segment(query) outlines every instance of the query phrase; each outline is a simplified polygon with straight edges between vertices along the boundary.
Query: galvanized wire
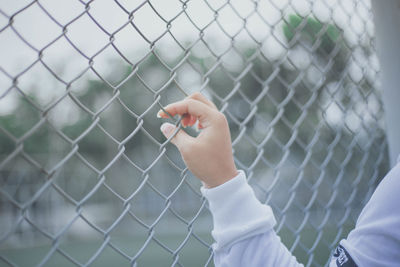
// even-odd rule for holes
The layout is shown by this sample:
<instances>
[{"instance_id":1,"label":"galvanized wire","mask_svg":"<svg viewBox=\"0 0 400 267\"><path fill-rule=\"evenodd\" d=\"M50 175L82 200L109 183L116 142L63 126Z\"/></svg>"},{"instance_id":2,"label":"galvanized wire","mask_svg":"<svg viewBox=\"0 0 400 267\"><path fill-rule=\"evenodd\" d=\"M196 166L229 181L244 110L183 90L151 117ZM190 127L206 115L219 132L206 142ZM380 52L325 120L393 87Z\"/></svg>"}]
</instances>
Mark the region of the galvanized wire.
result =
<instances>
[{"instance_id":1,"label":"galvanized wire","mask_svg":"<svg viewBox=\"0 0 400 267\"><path fill-rule=\"evenodd\" d=\"M184 165L173 146L159 132L155 114L167 104L195 92L201 92L214 101L229 121L237 167L244 170L259 199L272 206L278 221L276 229L289 249L307 266L326 266L331 251L353 226L362 206L366 203L387 166L387 154L382 119L383 113L380 92L377 88L378 67L375 54L369 1L221 1L173 1L167 9L165 4L149 0L134 4L116 0L107 2L112 9L99 9L100 1L73 1L69 15L61 16L62 9L47 1L34 0L24 3L0 5L2 56L0 63L0 106L8 107L0 113L0 208L0 263L5 266L19 266L34 256L25 250L39 244L47 249L29 262L39 266L59 265L61 260L76 266L107 266L106 254L121 258L126 265L141 265L149 259L159 257L161 266L212 265L211 215L199 190L200 185ZM67 246L69 242L84 243L94 239L96 249L84 251L83 256ZM205 255L200 263L185 259L191 246ZM90 25L98 34L83 31L74 36L80 25ZM36 16L45 18L47 22L34 27ZM165 235L177 236L178 242L165 239ZM113 24L107 20L116 17L121 21ZM67 49L73 56L61 57ZM180 127L180 118L170 119ZM47 30L52 36L39 38ZM128 238L127 244L120 243L123 238Z\"/></svg>"}]
</instances>

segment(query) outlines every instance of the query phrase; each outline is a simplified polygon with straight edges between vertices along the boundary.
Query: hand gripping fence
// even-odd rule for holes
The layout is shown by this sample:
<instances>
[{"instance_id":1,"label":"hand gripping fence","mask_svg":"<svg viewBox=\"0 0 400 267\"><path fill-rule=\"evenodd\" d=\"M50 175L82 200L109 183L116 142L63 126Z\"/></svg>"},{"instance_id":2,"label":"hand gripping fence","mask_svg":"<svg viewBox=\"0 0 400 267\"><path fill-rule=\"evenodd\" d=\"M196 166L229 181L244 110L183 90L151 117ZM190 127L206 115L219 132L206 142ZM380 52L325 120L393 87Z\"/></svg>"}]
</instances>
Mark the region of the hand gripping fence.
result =
<instances>
[{"instance_id":1,"label":"hand gripping fence","mask_svg":"<svg viewBox=\"0 0 400 267\"><path fill-rule=\"evenodd\" d=\"M278 223L275 229L291 252L306 266L326 266L330 253L340 240L353 228L359 213L388 167L381 98L377 85L379 69L373 45L373 29L369 1L242 1L178 0L168 1L82 1L2 1L0 8L0 266L213 266L212 238L210 234L212 223L207 204L200 192L200 182L188 171L174 146L159 131L162 121L156 118L156 111L194 92L201 92L217 104L229 121L237 167L244 170L259 199L273 208ZM170 118L177 126L180 118ZM194 136L197 131L184 129Z\"/></svg>"}]
</instances>

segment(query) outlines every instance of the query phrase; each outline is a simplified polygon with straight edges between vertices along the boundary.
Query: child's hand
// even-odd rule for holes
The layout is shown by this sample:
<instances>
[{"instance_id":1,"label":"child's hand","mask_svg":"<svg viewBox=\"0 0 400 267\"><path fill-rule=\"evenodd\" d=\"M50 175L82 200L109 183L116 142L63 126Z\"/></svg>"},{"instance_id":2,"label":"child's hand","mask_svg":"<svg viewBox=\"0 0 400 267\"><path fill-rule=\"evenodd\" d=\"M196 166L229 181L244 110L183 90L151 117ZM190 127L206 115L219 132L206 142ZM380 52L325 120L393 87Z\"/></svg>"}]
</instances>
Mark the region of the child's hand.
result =
<instances>
[{"instance_id":1,"label":"child's hand","mask_svg":"<svg viewBox=\"0 0 400 267\"><path fill-rule=\"evenodd\" d=\"M176 145L182 156L184 161L191 172L203 182L205 186L210 188L218 186L235 177L238 173L233 160L231 141L229 127L226 118L222 113L218 111L215 105L200 93L195 93L181 101L167 105L164 109L172 116L179 115L184 116L181 122L183 126L192 126L198 120L201 131L199 135L195 138L188 135L184 131L180 130L171 141L175 145ZM161 130L167 138L171 136L176 128L173 124L165 123L161 125ZM156 116L163 118L168 118L167 114L160 110Z\"/></svg>"}]
</instances>

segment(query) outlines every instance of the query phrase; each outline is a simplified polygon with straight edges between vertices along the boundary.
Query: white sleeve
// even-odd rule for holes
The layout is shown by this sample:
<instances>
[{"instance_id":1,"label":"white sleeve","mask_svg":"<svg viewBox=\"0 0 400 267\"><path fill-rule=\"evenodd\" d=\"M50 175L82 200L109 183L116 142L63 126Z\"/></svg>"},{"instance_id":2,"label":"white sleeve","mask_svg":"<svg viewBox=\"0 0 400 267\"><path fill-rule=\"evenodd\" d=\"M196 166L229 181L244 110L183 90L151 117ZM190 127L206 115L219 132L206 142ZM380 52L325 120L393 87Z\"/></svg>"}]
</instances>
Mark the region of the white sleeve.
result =
<instances>
[{"instance_id":1,"label":"white sleeve","mask_svg":"<svg viewBox=\"0 0 400 267\"><path fill-rule=\"evenodd\" d=\"M202 188L201 191L208 201L213 218L214 227L212 234L216 242L213 246L214 252L214 260L217 267L224 266L236 267L241 266L301 266L281 242L273 229L275 221L271 208L260 203L255 196L251 188L247 183L244 173L241 170L238 176L220 186L210 189ZM379 185L358 218L356 226L350 233L347 239L342 240L330 262L329 267L346 266L363 266L368 267L379 266L392 267L400 265L400 161L386 176Z\"/></svg>"},{"instance_id":2,"label":"white sleeve","mask_svg":"<svg viewBox=\"0 0 400 267\"><path fill-rule=\"evenodd\" d=\"M345 266L346 261L353 260L357 266L369 267L376 266L382 266L389 267L400 266L400 163L398 163L386 176L380 183L369 201L362 211L357 221L356 226L350 233L347 239L341 241L340 244L349 255L342 254L342 258L338 259L332 259L330 266Z\"/></svg>"},{"instance_id":3,"label":"white sleeve","mask_svg":"<svg viewBox=\"0 0 400 267\"><path fill-rule=\"evenodd\" d=\"M201 188L202 193L208 201L213 218L214 227L212 234L216 242L213 244L214 256L214 262L217 267L226 266L232 267L247 266L304 266L296 262L295 258L280 241L273 228L276 222L271 208L267 205L261 204L256 197L252 189L247 183L245 175L243 171L239 171L238 175L229 181L217 187L209 189Z\"/></svg>"}]
</instances>

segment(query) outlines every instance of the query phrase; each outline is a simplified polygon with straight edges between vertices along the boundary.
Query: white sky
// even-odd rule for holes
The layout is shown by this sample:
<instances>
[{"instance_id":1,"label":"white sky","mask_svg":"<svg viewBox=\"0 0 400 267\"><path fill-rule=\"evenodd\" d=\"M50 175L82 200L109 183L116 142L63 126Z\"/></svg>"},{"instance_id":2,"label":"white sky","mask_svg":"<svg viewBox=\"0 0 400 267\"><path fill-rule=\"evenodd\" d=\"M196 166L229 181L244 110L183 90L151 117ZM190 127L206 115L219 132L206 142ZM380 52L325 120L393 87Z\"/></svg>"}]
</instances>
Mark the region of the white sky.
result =
<instances>
[{"instance_id":1,"label":"white sky","mask_svg":"<svg viewBox=\"0 0 400 267\"><path fill-rule=\"evenodd\" d=\"M280 22L283 15L297 13L303 15L312 15L323 21L333 21L343 28L346 39L355 44L360 39L357 34L373 35L373 24L365 19L369 17L368 9L370 1L356 5L350 0L303 1L299 0L258 1L258 12L263 15L264 21L258 16L251 16L247 21L246 27L256 39L261 40L273 33L277 38L281 38ZM49 18L35 2L25 10L14 16L13 25L20 35L36 49L40 50L62 33L62 28ZM80 54L63 37L43 51L42 60L65 81L70 81L88 66L88 60ZM0 34L0 67L14 77L38 58L38 53L26 44L9 27ZM100 29L86 13L67 27L67 35L78 49L90 58L109 41L109 36ZM171 31L180 42L190 42L198 38L199 32L193 24L201 28L214 19L214 13L204 0L193 0L188 3L186 11L190 16L193 23L183 14L171 23ZM38 96L43 105L48 104L65 91L65 85L59 82L40 64L36 64L33 68L18 78L20 88ZM235 39L237 43L249 41L250 37L243 29L243 20L238 16L245 17L254 9L253 1L231 0L231 6L226 6L218 12L218 21L225 31L231 34L242 31ZM114 32L130 18L113 0L98 0L91 3L89 12L107 32ZM135 63L149 48L149 44L129 25L115 35L114 45L130 60ZM166 28L166 23L155 14L148 2L135 12L133 22L147 38L152 41L162 34ZM65 25L85 10L85 6L77 0L40 0L39 2L61 25ZM151 0L150 2L160 15L167 21L174 17L183 8L179 0ZM205 30L205 37L216 52L220 52L231 43L215 23ZM28 4L30 1L2 0L0 4L0 28L8 24L10 16ZM95 57L95 69L105 76L110 72L109 63L112 58L124 62L111 46ZM167 60L177 58L181 53L175 42L168 34L156 42L156 46ZM265 54L272 59L287 51L273 38L267 38L262 49ZM15 89L0 99L0 114L12 112L15 105L16 94ZM0 71L0 98L13 82ZM142 1L119 0L120 4L130 11L139 6ZM209 0L215 10L227 1ZM90 71L80 80L83 82L96 76ZM266 21L272 25L278 23L278 27L267 26ZM195 48L192 53L203 53ZM234 6L239 16L230 7ZM360 74L353 70L355 76Z\"/></svg>"}]
</instances>

